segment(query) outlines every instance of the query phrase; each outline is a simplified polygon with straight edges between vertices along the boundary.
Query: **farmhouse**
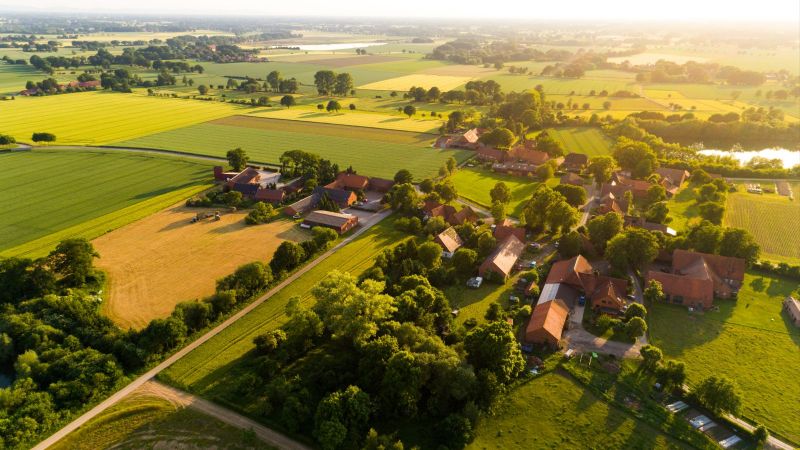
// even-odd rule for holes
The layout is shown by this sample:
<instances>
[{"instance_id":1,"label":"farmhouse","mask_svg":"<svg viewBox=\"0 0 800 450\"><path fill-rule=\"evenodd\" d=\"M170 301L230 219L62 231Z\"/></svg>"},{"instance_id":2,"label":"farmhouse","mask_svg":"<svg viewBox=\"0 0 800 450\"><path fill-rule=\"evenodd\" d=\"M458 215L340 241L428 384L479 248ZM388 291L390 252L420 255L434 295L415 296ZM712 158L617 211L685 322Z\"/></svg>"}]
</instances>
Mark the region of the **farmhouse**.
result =
<instances>
[{"instance_id":1,"label":"farmhouse","mask_svg":"<svg viewBox=\"0 0 800 450\"><path fill-rule=\"evenodd\" d=\"M561 166L563 169L572 172L579 172L583 170L588 163L588 157L586 154L578 153L570 153L565 156Z\"/></svg>"},{"instance_id":2,"label":"farmhouse","mask_svg":"<svg viewBox=\"0 0 800 450\"><path fill-rule=\"evenodd\" d=\"M486 259L479 267L478 271L480 276L485 277L487 273L493 273L498 275L504 280L508 278L518 259L525 249L524 243L512 235L505 239Z\"/></svg>"},{"instance_id":3,"label":"farmhouse","mask_svg":"<svg viewBox=\"0 0 800 450\"><path fill-rule=\"evenodd\" d=\"M525 333L525 341L529 343L538 344L545 344L556 347L561 339L562 333L569 314L569 309L562 300L558 299L544 303L537 304L533 311Z\"/></svg>"},{"instance_id":4,"label":"farmhouse","mask_svg":"<svg viewBox=\"0 0 800 450\"><path fill-rule=\"evenodd\" d=\"M582 187L584 183L584 179L575 173L573 172L568 172L560 178L560 184L568 184Z\"/></svg>"},{"instance_id":5,"label":"farmhouse","mask_svg":"<svg viewBox=\"0 0 800 450\"><path fill-rule=\"evenodd\" d=\"M598 214L605 214L611 212L616 212L621 214L625 211L627 211L627 202L623 199L618 200L616 196L610 192L605 193L607 194L602 195L599 206L597 207L596 212Z\"/></svg>"},{"instance_id":6,"label":"farmhouse","mask_svg":"<svg viewBox=\"0 0 800 450\"><path fill-rule=\"evenodd\" d=\"M463 132L440 137L434 142L434 147L442 149L453 148L476 149L479 144L478 140L482 130L475 128Z\"/></svg>"},{"instance_id":7,"label":"farmhouse","mask_svg":"<svg viewBox=\"0 0 800 450\"><path fill-rule=\"evenodd\" d=\"M538 167L537 165L527 163L511 162L507 162L501 163L499 162L492 165L492 170L496 172L523 177L533 177Z\"/></svg>"},{"instance_id":8,"label":"farmhouse","mask_svg":"<svg viewBox=\"0 0 800 450\"><path fill-rule=\"evenodd\" d=\"M324 193L341 208L347 208L357 201L357 196L355 192L349 190L333 187L328 187L332 185L320 186L315 187L312 194L315 207Z\"/></svg>"},{"instance_id":9,"label":"farmhouse","mask_svg":"<svg viewBox=\"0 0 800 450\"><path fill-rule=\"evenodd\" d=\"M624 217L624 227L631 227L642 228L647 230L661 233L672 236L676 236L677 231L663 224L655 223L646 221L643 217L639 217L626 215Z\"/></svg>"},{"instance_id":10,"label":"farmhouse","mask_svg":"<svg viewBox=\"0 0 800 450\"><path fill-rule=\"evenodd\" d=\"M252 199L277 204L283 201L287 193L295 192L301 188L301 178L296 178L287 182L281 182L281 172L260 169L255 167L247 167L241 172L224 172L222 166L214 166L214 179L223 182L225 190L241 192L243 196Z\"/></svg>"},{"instance_id":11,"label":"farmhouse","mask_svg":"<svg viewBox=\"0 0 800 450\"><path fill-rule=\"evenodd\" d=\"M437 202L425 202L423 205L422 210L426 220L435 217L441 217L447 222L452 225L459 225L465 222L475 223L479 217L477 213L469 206L463 206L462 209L457 211L456 208L450 205L443 205Z\"/></svg>"},{"instance_id":12,"label":"farmhouse","mask_svg":"<svg viewBox=\"0 0 800 450\"><path fill-rule=\"evenodd\" d=\"M500 162L504 161L507 156L507 152L506 151L487 146L482 145L477 148L476 153L476 158L482 161L493 161Z\"/></svg>"},{"instance_id":13,"label":"farmhouse","mask_svg":"<svg viewBox=\"0 0 800 450\"><path fill-rule=\"evenodd\" d=\"M434 242L442 247L444 256L448 258L452 256L455 251L463 245L463 241L458 234L455 229L451 226L435 237Z\"/></svg>"},{"instance_id":14,"label":"farmhouse","mask_svg":"<svg viewBox=\"0 0 800 450\"><path fill-rule=\"evenodd\" d=\"M310 213L305 219L303 224L310 227L319 226L330 228L335 230L340 234L347 232L358 224L358 217L354 215L333 212L322 210L318 210Z\"/></svg>"},{"instance_id":15,"label":"farmhouse","mask_svg":"<svg viewBox=\"0 0 800 450\"><path fill-rule=\"evenodd\" d=\"M676 169L660 167L655 171L661 178L660 184L665 188L667 193L670 197L676 194L680 187L686 180L690 176L689 172L683 169Z\"/></svg>"},{"instance_id":16,"label":"farmhouse","mask_svg":"<svg viewBox=\"0 0 800 450\"><path fill-rule=\"evenodd\" d=\"M312 210L316 204L317 199L315 199L313 195L309 195L285 207L283 210L284 213L290 216L302 215Z\"/></svg>"},{"instance_id":17,"label":"farmhouse","mask_svg":"<svg viewBox=\"0 0 800 450\"><path fill-rule=\"evenodd\" d=\"M800 302L789 295L783 302L783 308L786 312L795 327L800 327Z\"/></svg>"},{"instance_id":18,"label":"farmhouse","mask_svg":"<svg viewBox=\"0 0 800 450\"><path fill-rule=\"evenodd\" d=\"M510 220L506 218L495 226L493 233L493 235L498 242L501 242L510 236L514 236L522 242L525 242L526 238L526 231L524 227L517 227Z\"/></svg>"},{"instance_id":19,"label":"farmhouse","mask_svg":"<svg viewBox=\"0 0 800 450\"><path fill-rule=\"evenodd\" d=\"M559 261L553 264L539 298L538 305L558 298L572 308L577 297L577 293L582 291L591 301L592 308L597 311L612 314L618 314L622 312L626 304L627 281L602 275L583 256L579 255L568 260Z\"/></svg>"},{"instance_id":20,"label":"farmhouse","mask_svg":"<svg viewBox=\"0 0 800 450\"><path fill-rule=\"evenodd\" d=\"M647 282L655 280L661 283L667 301L688 306L705 309L712 308L714 297L728 298L736 295L743 282L746 264L744 259L689 251L679 249L674 251L672 259L672 273L650 270L647 275Z\"/></svg>"}]
</instances>

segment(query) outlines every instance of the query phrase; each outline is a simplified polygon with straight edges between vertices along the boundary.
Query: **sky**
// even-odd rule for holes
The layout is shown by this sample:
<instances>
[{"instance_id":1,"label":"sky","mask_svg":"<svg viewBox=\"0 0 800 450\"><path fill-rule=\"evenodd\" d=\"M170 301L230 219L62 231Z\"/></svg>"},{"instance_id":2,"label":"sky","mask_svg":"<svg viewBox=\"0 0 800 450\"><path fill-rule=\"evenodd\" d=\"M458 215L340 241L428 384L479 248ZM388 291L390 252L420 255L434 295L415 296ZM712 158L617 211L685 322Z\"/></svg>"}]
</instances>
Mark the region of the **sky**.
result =
<instances>
[{"instance_id":1,"label":"sky","mask_svg":"<svg viewBox=\"0 0 800 450\"><path fill-rule=\"evenodd\" d=\"M404 0L399 2L386 0L236 0L231 2L213 0L0 0L0 10L36 10L66 12L127 13L146 13L150 12L192 14L296 16L375 17L468 18L472 19L491 18L589 20L647 21L724 22L800 22L800 0L547 0Z\"/></svg>"}]
</instances>

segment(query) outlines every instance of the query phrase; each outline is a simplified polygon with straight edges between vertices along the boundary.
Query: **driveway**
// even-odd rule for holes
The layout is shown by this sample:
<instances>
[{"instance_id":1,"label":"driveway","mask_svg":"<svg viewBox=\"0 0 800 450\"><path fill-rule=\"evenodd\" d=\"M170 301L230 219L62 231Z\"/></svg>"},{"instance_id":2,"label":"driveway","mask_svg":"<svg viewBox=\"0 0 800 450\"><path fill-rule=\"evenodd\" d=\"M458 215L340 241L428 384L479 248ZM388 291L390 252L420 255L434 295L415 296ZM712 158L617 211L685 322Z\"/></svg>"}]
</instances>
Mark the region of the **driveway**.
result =
<instances>
[{"instance_id":1,"label":"driveway","mask_svg":"<svg viewBox=\"0 0 800 450\"><path fill-rule=\"evenodd\" d=\"M619 358L639 358L640 343L630 344L604 339L596 336L586 331L579 325L568 330L563 338L568 342L568 348L573 348L578 352L594 352L613 355Z\"/></svg>"}]
</instances>

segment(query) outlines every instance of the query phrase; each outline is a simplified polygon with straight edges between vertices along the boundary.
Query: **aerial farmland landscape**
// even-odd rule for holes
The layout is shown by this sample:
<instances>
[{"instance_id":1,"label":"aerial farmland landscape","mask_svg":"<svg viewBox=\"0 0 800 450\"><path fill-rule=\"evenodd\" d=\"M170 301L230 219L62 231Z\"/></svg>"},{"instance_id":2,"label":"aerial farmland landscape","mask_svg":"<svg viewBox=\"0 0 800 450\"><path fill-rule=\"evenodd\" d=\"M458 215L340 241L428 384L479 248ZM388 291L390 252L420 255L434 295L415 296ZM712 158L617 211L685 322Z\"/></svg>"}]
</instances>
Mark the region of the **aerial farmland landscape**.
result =
<instances>
[{"instance_id":1,"label":"aerial farmland landscape","mask_svg":"<svg viewBox=\"0 0 800 450\"><path fill-rule=\"evenodd\" d=\"M361 0L276 4L243 0L234 4L178 0L110 3L0 0L0 449L367 449L777 449L800 449L800 2L769 0L757 3L676 0L662 4L622 0L539 3L411 0L401 5Z\"/></svg>"}]
</instances>

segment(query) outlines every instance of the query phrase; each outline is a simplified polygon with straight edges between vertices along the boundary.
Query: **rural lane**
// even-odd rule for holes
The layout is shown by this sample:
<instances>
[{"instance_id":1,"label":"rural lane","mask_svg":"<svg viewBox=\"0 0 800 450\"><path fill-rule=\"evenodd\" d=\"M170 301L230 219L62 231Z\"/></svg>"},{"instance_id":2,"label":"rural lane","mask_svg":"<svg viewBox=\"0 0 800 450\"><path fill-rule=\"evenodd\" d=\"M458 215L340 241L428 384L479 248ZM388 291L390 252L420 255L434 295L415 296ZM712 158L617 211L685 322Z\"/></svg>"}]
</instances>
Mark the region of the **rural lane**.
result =
<instances>
[{"instance_id":1,"label":"rural lane","mask_svg":"<svg viewBox=\"0 0 800 450\"><path fill-rule=\"evenodd\" d=\"M250 430L264 442L280 449L295 450L310 450L310 447L271 429L240 414L194 395L152 380L143 385L143 391L165 399L176 405L192 408L227 424L243 430Z\"/></svg>"},{"instance_id":2,"label":"rural lane","mask_svg":"<svg viewBox=\"0 0 800 450\"><path fill-rule=\"evenodd\" d=\"M360 222L364 225L353 234L284 280L276 286L204 335L184 347L153 368L149 370L115 393L35 446L32 450L44 450L51 446L139 388L158 374L227 328L260 305L304 274L365 232L371 227L390 215L392 211L387 210L373 214L370 218Z\"/></svg>"}]
</instances>

